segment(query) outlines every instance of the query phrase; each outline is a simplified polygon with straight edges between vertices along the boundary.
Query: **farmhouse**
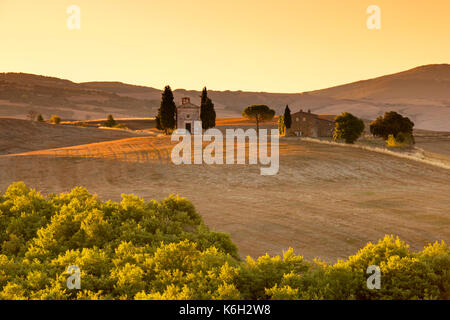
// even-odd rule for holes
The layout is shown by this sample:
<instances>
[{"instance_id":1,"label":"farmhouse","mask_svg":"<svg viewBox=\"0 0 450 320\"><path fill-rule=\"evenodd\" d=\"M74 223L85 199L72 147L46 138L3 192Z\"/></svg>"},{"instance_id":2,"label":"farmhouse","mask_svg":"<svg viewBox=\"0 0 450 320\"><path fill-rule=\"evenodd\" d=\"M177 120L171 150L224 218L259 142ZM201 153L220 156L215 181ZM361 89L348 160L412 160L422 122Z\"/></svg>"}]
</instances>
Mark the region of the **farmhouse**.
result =
<instances>
[{"instance_id":1,"label":"farmhouse","mask_svg":"<svg viewBox=\"0 0 450 320\"><path fill-rule=\"evenodd\" d=\"M191 103L189 97L184 97L181 104L177 108L176 119L177 129L185 129L191 132L193 128L194 121L200 121L200 107Z\"/></svg>"},{"instance_id":2,"label":"farmhouse","mask_svg":"<svg viewBox=\"0 0 450 320\"><path fill-rule=\"evenodd\" d=\"M311 137L329 137L333 136L334 128L335 127L334 116L326 116L314 114L309 111L308 112L300 111L291 115L292 119L292 123L290 133L294 134L298 136Z\"/></svg>"}]
</instances>

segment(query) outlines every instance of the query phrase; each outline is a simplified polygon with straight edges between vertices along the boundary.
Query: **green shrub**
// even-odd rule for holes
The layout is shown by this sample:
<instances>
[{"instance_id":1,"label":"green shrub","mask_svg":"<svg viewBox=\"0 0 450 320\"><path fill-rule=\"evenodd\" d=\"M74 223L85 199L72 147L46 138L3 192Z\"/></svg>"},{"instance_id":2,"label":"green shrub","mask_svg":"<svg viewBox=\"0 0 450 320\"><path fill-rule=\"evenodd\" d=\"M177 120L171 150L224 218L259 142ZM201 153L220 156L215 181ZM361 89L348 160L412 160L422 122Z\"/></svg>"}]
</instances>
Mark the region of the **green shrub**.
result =
<instances>
[{"instance_id":1,"label":"green shrub","mask_svg":"<svg viewBox=\"0 0 450 320\"><path fill-rule=\"evenodd\" d=\"M363 121L349 113L345 112L335 118L335 128L333 138L335 141L343 139L347 144L353 144L361 135L364 130L365 125Z\"/></svg>"},{"instance_id":2,"label":"green shrub","mask_svg":"<svg viewBox=\"0 0 450 320\"><path fill-rule=\"evenodd\" d=\"M171 196L161 201L146 201L134 195L123 195L121 202L103 202L83 188L78 187L67 193L45 197L20 182L12 184L0 198L0 299L235 299L450 299L450 250L444 242L429 245L422 251L416 254L400 239L389 236L375 244L370 243L345 261L329 264L316 260L309 262L289 249L280 256L263 256L256 259L247 258L245 262L239 260L237 249L228 235L210 231L189 201L177 196ZM371 265L378 265L381 271L381 290L370 290L366 288L367 268ZM77 265L81 271L81 290L70 290L66 288L67 266Z\"/></svg>"},{"instance_id":3,"label":"green shrub","mask_svg":"<svg viewBox=\"0 0 450 320\"><path fill-rule=\"evenodd\" d=\"M50 123L55 124L60 124L61 120L61 118L60 117L56 115L52 115L50 119Z\"/></svg>"},{"instance_id":4,"label":"green shrub","mask_svg":"<svg viewBox=\"0 0 450 320\"><path fill-rule=\"evenodd\" d=\"M404 117L396 112L392 111L390 112L386 112L383 117L381 116L374 121L370 125L370 132L376 137L380 137L387 141L390 135L392 135L401 142L402 142L398 135L401 133L406 134L413 135L413 130L414 124L408 117Z\"/></svg>"},{"instance_id":5,"label":"green shrub","mask_svg":"<svg viewBox=\"0 0 450 320\"><path fill-rule=\"evenodd\" d=\"M415 144L415 140L412 134L408 133L401 132L397 134L397 137L391 134L390 133L386 142L389 147L408 147L414 144Z\"/></svg>"}]
</instances>

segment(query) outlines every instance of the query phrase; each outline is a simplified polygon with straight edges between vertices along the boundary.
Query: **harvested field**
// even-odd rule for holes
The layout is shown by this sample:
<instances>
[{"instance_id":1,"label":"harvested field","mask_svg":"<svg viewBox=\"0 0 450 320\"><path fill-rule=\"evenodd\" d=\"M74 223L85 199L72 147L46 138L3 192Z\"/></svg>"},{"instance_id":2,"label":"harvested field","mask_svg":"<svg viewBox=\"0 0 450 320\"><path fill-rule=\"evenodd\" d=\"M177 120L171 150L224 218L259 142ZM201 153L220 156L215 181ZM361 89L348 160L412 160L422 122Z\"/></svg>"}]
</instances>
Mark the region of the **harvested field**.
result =
<instances>
[{"instance_id":1,"label":"harvested field","mask_svg":"<svg viewBox=\"0 0 450 320\"><path fill-rule=\"evenodd\" d=\"M155 118L141 118L137 119L131 118L118 118L114 120L119 124L126 126L129 130L147 130L152 129L156 127ZM62 122L62 124L69 125L82 125L88 127L97 127L102 126L106 119L101 119L99 120L75 121L68 121Z\"/></svg>"},{"instance_id":2,"label":"harvested field","mask_svg":"<svg viewBox=\"0 0 450 320\"><path fill-rule=\"evenodd\" d=\"M0 156L0 188L3 192L11 182L21 180L45 194L66 191L78 185L84 186L103 199L120 200L121 193L133 193L147 199L160 199L172 194L179 194L192 201L208 225L215 230L229 233L239 248L241 256L250 255L254 257L267 253L278 254L283 250L291 247L308 258L317 257L330 260L346 257L370 241L375 241L387 234L398 235L415 249L420 249L429 242L440 240L450 241L450 170L367 150L322 144L290 138L280 140L280 170L277 176L261 176L258 165L173 165L169 157L173 143L166 137L141 136L31 152Z\"/></svg>"},{"instance_id":3,"label":"harvested field","mask_svg":"<svg viewBox=\"0 0 450 320\"><path fill-rule=\"evenodd\" d=\"M109 141L131 137L140 136L139 134L122 130L102 129L87 128L81 127L56 125L40 122L34 122L25 120L4 118L0 118L0 154L12 154L31 151L53 148L65 147L102 141Z\"/></svg>"}]
</instances>

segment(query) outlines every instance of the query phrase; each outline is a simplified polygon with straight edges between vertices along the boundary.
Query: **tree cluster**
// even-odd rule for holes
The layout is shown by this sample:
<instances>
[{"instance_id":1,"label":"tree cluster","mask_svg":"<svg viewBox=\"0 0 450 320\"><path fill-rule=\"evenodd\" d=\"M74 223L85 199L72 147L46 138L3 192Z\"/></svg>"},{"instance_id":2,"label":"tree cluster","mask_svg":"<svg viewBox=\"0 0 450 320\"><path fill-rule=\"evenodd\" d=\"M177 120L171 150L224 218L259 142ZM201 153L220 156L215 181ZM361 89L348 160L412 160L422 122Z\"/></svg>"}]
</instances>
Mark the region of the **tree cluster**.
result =
<instances>
[{"instance_id":1,"label":"tree cluster","mask_svg":"<svg viewBox=\"0 0 450 320\"><path fill-rule=\"evenodd\" d=\"M156 125L157 130L164 130L166 134L167 134L174 130L176 126L176 118L177 108L174 99L173 93L170 86L166 86L162 95L162 99L160 109L159 107L158 113L155 119ZM202 122L202 126L204 130L215 127L216 123L216 113L214 108L214 104L211 99L207 95L207 91L206 86L202 92L200 110L200 119Z\"/></svg>"},{"instance_id":2,"label":"tree cluster","mask_svg":"<svg viewBox=\"0 0 450 320\"><path fill-rule=\"evenodd\" d=\"M413 131L414 123L408 118L401 115L394 111L386 112L383 117L381 116L374 121L370 124L370 132L375 136L383 138L383 139L388 141L389 135L393 135L394 139L402 140L406 137L413 136Z\"/></svg>"}]
</instances>

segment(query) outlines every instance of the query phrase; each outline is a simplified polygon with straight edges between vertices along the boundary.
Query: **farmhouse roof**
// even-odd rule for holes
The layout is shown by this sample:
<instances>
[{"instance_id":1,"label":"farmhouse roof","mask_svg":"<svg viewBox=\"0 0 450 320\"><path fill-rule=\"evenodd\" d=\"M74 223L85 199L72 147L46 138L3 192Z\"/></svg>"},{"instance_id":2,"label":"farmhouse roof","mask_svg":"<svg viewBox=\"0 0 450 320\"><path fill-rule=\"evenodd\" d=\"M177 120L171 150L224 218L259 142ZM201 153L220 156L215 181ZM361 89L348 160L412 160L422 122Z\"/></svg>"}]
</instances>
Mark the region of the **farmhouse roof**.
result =
<instances>
[{"instance_id":1,"label":"farmhouse roof","mask_svg":"<svg viewBox=\"0 0 450 320\"><path fill-rule=\"evenodd\" d=\"M318 116L320 119L329 121L334 122L335 120L336 115L318 115Z\"/></svg>"},{"instance_id":2,"label":"farmhouse roof","mask_svg":"<svg viewBox=\"0 0 450 320\"><path fill-rule=\"evenodd\" d=\"M305 112L301 109L300 111L292 114L292 116L296 115L301 116L307 116L316 118L319 120L321 120L330 122L334 122L335 115L320 115L309 112L311 111Z\"/></svg>"}]
</instances>

